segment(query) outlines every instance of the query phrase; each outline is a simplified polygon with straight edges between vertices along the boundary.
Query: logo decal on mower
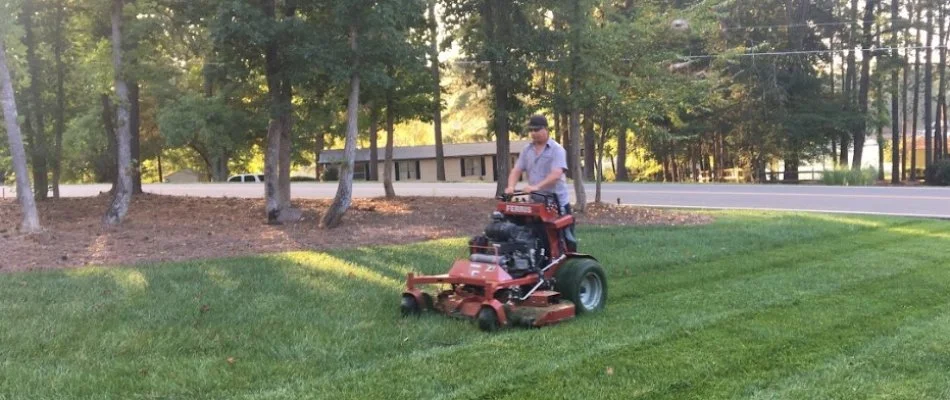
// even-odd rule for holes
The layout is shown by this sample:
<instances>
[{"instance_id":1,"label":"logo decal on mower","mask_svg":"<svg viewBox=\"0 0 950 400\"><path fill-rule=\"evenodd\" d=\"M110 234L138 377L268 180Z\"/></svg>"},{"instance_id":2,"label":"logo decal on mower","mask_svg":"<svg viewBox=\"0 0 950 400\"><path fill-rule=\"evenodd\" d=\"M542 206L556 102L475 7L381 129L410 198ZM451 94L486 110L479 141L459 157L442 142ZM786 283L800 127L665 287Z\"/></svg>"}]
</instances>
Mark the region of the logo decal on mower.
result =
<instances>
[{"instance_id":1,"label":"logo decal on mower","mask_svg":"<svg viewBox=\"0 0 950 400\"><path fill-rule=\"evenodd\" d=\"M531 212L531 207L527 206L515 205L506 205L506 211L508 212L517 213L521 213L530 214Z\"/></svg>"},{"instance_id":2,"label":"logo decal on mower","mask_svg":"<svg viewBox=\"0 0 950 400\"><path fill-rule=\"evenodd\" d=\"M478 276L480 272L481 264L477 264L474 263L470 264L471 271L470 272L472 277L476 277Z\"/></svg>"}]
</instances>

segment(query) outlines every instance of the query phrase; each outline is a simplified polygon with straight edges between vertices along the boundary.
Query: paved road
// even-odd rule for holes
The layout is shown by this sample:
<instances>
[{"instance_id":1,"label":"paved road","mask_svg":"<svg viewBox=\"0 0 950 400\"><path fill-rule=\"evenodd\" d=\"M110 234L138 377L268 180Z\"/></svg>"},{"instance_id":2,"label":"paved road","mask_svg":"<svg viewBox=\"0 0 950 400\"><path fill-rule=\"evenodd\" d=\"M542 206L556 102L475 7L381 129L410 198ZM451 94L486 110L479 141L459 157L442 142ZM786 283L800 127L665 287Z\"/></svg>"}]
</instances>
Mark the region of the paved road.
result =
<instances>
[{"instance_id":1,"label":"paved road","mask_svg":"<svg viewBox=\"0 0 950 400\"><path fill-rule=\"evenodd\" d=\"M950 188L916 187L842 187L775 185L681 184L652 184L612 183L603 185L603 199L608 202L657 207L735 208L744 209L790 210L897 215L950 218ZM263 185L252 183L219 183L215 184L148 184L143 188L147 192L162 194L220 197L242 197L251 198L263 196ZM488 183L409 183L397 182L394 187L398 195L431 196L492 197L496 186ZM292 196L299 198L333 198L337 184L302 182L292 184ZM75 197L92 196L109 189L109 185L64 185L61 190L64 196ZM383 195L381 183L355 183L354 190L355 197L374 197ZM593 199L594 185L586 185L589 200ZM12 196L7 187L6 196Z\"/></svg>"}]
</instances>

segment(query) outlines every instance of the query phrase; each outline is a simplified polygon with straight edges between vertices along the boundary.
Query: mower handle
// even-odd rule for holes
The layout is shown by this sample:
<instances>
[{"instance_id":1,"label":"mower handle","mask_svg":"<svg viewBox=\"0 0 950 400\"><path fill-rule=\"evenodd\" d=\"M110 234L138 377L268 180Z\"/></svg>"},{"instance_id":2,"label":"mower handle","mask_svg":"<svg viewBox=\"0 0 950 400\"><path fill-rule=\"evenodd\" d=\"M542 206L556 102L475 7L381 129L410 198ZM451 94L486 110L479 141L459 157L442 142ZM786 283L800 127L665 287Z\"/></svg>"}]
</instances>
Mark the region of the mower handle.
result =
<instances>
[{"instance_id":1,"label":"mower handle","mask_svg":"<svg viewBox=\"0 0 950 400\"><path fill-rule=\"evenodd\" d=\"M560 212L560 204L558 200L557 194L553 193L550 194L542 192L536 191L527 192L523 191L516 191L508 195L507 193L497 196L497 199L505 202L509 202L513 198L519 196L531 195L534 196L539 196L544 198L545 204L550 204L553 198L553 202L557 207L559 214Z\"/></svg>"}]
</instances>

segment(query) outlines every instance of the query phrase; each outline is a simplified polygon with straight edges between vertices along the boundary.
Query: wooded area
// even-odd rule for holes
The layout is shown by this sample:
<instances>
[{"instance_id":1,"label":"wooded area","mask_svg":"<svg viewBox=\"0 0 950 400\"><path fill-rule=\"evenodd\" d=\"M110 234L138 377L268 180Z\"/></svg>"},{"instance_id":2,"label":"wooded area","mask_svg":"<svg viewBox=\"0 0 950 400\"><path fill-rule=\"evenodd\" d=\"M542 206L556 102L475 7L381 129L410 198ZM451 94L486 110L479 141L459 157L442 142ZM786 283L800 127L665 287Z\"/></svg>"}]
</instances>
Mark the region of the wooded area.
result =
<instances>
[{"instance_id":1,"label":"wooded area","mask_svg":"<svg viewBox=\"0 0 950 400\"><path fill-rule=\"evenodd\" d=\"M345 148L337 197L320 225L336 227L351 201L354 154L360 142L375 150L385 140L387 171L391 171L392 146L404 144L409 124L425 124L427 142L436 144L440 180L445 179L442 144L479 139L497 142L498 192L507 186L509 141L520 136L526 116L543 111L553 123L554 138L567 147L579 212L587 201L581 181L607 180L722 181L730 169L743 169L755 183L770 180L799 181L798 167L806 162L830 156L843 168L861 169L865 139L878 141L878 178L896 183L931 176L948 176L946 76L950 3L944 0L388 0L306 1L302 0L15 0L0 4L0 73L8 147L0 147L0 184L15 177L23 207L58 194L61 182L113 182L114 200L103 221L119 224L143 181L162 181L165 171L190 167L217 182L260 163L265 175L267 222L280 223L291 209L290 172L294 166L313 165L323 149ZM471 121L472 113L488 127L474 136L443 130L446 121ZM384 173L387 195L394 196L390 172ZM24 221L24 231L39 229L38 223ZM891 163L892 176L884 177L884 161Z\"/></svg>"}]
</instances>

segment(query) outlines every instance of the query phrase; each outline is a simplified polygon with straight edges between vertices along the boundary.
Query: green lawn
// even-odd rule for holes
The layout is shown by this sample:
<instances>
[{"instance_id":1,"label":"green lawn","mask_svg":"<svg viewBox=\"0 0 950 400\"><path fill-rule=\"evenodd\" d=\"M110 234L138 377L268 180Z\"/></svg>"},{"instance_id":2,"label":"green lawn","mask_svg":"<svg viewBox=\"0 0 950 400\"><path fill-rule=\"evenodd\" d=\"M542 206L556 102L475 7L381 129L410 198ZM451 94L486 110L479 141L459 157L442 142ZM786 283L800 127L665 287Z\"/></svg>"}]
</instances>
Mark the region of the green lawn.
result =
<instances>
[{"instance_id":1,"label":"green lawn","mask_svg":"<svg viewBox=\"0 0 950 400\"><path fill-rule=\"evenodd\" d=\"M158 398L407 399L541 399L735 399L950 398L950 222L941 221L777 213L722 212L713 225L694 227L580 228L581 249L598 257L608 273L609 297L606 312L538 330L510 330L497 334L481 333L474 324L431 315L405 320L398 316L399 296L406 271L441 273L464 251L465 238L404 246L321 253L301 253L188 263L0 275L0 399Z\"/></svg>"}]
</instances>

